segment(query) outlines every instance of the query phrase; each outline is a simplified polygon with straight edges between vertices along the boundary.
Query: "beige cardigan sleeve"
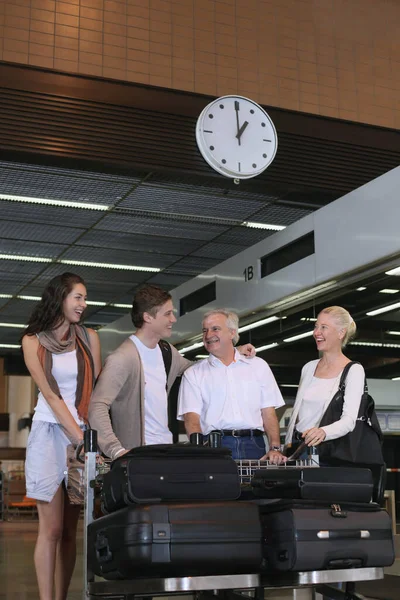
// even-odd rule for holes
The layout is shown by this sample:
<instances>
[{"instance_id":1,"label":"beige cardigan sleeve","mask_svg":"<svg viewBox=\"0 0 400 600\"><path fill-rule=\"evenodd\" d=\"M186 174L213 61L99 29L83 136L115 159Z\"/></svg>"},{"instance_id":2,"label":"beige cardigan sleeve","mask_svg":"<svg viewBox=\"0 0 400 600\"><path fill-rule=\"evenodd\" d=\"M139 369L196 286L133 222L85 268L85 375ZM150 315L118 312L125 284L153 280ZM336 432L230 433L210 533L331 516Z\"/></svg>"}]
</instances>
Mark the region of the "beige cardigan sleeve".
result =
<instances>
[{"instance_id":1,"label":"beige cardigan sleeve","mask_svg":"<svg viewBox=\"0 0 400 600\"><path fill-rule=\"evenodd\" d=\"M113 431L110 415L110 407L117 398L132 372L132 360L126 353L120 352L114 352L106 359L105 364L96 384L89 407L89 415L88 415L90 426L98 432L98 443L101 450L108 456L114 459L119 452L124 449L121 443Z\"/></svg>"}]
</instances>

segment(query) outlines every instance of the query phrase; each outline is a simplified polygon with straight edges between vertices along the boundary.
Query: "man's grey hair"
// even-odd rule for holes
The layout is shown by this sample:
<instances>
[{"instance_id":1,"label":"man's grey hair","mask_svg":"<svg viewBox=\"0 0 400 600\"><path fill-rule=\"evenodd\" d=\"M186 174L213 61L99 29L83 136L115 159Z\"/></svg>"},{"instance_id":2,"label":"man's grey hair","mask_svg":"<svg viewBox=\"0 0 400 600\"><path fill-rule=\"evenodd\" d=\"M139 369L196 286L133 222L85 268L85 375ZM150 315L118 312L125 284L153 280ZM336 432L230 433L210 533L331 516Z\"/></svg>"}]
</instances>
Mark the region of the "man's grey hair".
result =
<instances>
[{"instance_id":1,"label":"man's grey hair","mask_svg":"<svg viewBox=\"0 0 400 600\"><path fill-rule=\"evenodd\" d=\"M227 320L227 327L233 331L234 331L233 344L236 345L239 340L238 327L239 329L239 318L237 314L233 312L226 309L214 309L205 313L203 317L203 321L210 316L220 314L225 316Z\"/></svg>"}]
</instances>

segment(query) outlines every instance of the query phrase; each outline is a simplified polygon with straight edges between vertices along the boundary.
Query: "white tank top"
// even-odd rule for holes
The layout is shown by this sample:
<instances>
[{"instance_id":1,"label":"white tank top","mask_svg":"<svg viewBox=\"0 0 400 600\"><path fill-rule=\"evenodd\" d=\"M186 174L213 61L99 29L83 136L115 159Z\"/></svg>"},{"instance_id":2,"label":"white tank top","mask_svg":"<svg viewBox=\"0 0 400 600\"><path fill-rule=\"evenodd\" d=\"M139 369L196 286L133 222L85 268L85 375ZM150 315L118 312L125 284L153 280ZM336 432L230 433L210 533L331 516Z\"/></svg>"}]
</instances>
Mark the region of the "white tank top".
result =
<instances>
[{"instance_id":1,"label":"white tank top","mask_svg":"<svg viewBox=\"0 0 400 600\"><path fill-rule=\"evenodd\" d=\"M77 410L75 406L78 370L76 350L70 352L61 354L52 354L52 373L58 385L62 398L75 420L79 424L84 424L78 415ZM37 420L58 423L58 421L42 393L39 391L38 399L33 420Z\"/></svg>"}]
</instances>

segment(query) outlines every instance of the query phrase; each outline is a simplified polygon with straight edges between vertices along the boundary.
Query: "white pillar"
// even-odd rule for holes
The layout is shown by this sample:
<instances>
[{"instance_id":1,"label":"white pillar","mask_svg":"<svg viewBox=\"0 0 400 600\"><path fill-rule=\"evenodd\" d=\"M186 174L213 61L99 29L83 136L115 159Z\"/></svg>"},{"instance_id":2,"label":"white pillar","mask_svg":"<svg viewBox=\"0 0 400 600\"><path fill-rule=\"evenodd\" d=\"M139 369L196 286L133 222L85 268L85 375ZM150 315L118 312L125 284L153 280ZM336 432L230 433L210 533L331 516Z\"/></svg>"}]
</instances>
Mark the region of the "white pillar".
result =
<instances>
[{"instance_id":1,"label":"white pillar","mask_svg":"<svg viewBox=\"0 0 400 600\"><path fill-rule=\"evenodd\" d=\"M33 393L32 380L30 376L8 376L8 411L10 416L9 437L9 447L26 447L29 431L28 427L18 432L18 420L24 417L29 417L32 409L32 399Z\"/></svg>"}]
</instances>

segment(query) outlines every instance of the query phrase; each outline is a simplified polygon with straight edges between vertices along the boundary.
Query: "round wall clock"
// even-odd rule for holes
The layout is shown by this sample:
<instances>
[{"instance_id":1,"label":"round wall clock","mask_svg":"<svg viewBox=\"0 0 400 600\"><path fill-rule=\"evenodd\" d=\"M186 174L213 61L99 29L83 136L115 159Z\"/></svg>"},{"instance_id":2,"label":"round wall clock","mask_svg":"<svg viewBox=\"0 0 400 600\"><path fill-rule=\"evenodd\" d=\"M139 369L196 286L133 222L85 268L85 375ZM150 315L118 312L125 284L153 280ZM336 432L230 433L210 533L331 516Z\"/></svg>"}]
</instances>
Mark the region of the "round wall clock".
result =
<instances>
[{"instance_id":1,"label":"round wall clock","mask_svg":"<svg viewBox=\"0 0 400 600\"><path fill-rule=\"evenodd\" d=\"M255 102L242 96L229 95L218 98L205 107L198 118L196 126L196 139L198 147L204 159L215 170L225 176L238 179L245 179L255 177L264 171L272 163L277 151L277 134L272 120L263 108Z\"/></svg>"}]
</instances>

